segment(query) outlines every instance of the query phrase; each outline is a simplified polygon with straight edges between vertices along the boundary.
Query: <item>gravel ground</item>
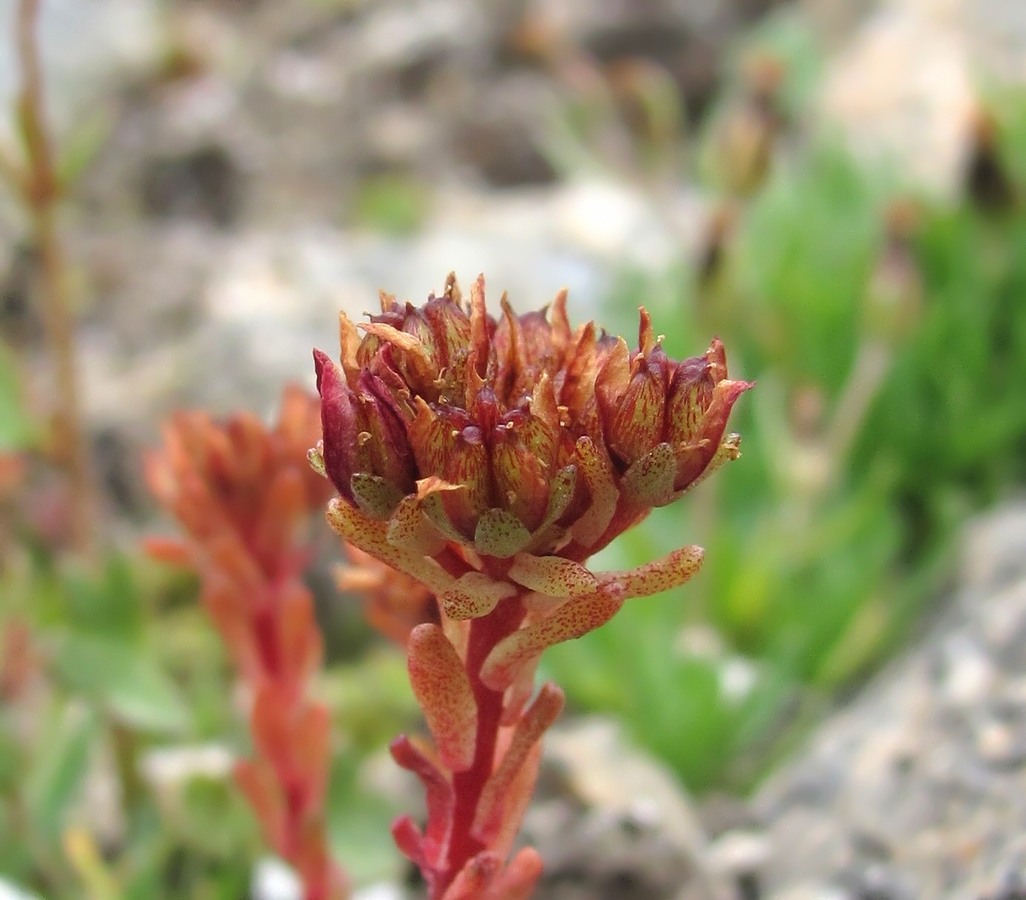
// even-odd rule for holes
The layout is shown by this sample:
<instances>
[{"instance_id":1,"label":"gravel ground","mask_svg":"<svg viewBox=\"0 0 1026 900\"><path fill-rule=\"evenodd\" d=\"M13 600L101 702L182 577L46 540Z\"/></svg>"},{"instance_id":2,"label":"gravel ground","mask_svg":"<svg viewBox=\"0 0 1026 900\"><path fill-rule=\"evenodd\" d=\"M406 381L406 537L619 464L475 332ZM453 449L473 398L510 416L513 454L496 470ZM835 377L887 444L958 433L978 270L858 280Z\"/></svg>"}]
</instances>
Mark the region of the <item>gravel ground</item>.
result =
<instances>
[{"instance_id":1,"label":"gravel ground","mask_svg":"<svg viewBox=\"0 0 1026 900\"><path fill-rule=\"evenodd\" d=\"M819 727L805 750L763 788L755 803L757 815L767 824L768 847L761 885L771 900L887 898L949 898L953 900L1015 900L1026 896L1026 541L1026 502L988 513L970 526L964 540L962 572L958 589L929 633L852 702Z\"/></svg>"}]
</instances>

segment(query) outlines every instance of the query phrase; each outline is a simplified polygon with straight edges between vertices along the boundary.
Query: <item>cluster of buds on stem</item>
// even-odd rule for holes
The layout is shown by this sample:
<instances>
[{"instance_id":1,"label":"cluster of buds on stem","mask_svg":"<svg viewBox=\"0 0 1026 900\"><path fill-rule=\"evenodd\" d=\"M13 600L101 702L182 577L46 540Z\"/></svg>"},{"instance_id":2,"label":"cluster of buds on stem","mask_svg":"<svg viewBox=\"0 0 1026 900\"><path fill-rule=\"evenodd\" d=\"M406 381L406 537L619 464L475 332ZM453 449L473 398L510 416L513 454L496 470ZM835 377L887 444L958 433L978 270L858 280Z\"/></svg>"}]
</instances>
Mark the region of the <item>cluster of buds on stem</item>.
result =
<instances>
[{"instance_id":1,"label":"cluster of buds on stem","mask_svg":"<svg viewBox=\"0 0 1026 900\"><path fill-rule=\"evenodd\" d=\"M380 312L358 329L344 314L340 318L340 361L315 351L323 436L310 458L339 491L326 516L339 535L368 555L419 581L438 601L438 622L421 622L410 631L407 646L411 682L434 742L430 745L401 736L391 748L398 763L418 775L426 788L428 813L423 830L406 816L393 826L397 845L421 868L433 899L527 897L540 872L540 857L528 848L505 862L536 777L541 735L562 710L562 693L551 683L534 692L534 671L544 648L585 634L610 619L628 598L648 595L682 584L698 569L702 549L688 546L631 571L594 573L585 560L657 507L671 502L725 461L738 457L738 437L724 433L732 405L751 384L728 379L723 346L716 340L704 355L677 362L668 357L642 308L637 349L587 323L573 330L567 317L565 292L548 309L517 316L503 296L497 320L486 311L483 277L475 282L466 301L450 274L443 293L418 308L383 293Z\"/></svg>"},{"instance_id":2,"label":"cluster of buds on stem","mask_svg":"<svg viewBox=\"0 0 1026 900\"><path fill-rule=\"evenodd\" d=\"M279 422L270 430L254 417L243 413L220 425L201 413L179 413L165 426L165 448L147 458L147 478L153 492L185 529L184 541L151 540L148 547L154 556L193 567L202 580L202 599L252 697L250 723L255 757L236 763L236 778L256 813L269 845L295 867L304 885L304 900L339 900L349 894L346 879L327 853L324 803L330 757L330 720L327 708L309 698L309 679L321 662L322 639L314 617L312 598L301 577L310 554L305 535L313 511L323 506L329 492L306 462L306 450L319 431L316 400L297 388L284 393Z\"/></svg>"}]
</instances>

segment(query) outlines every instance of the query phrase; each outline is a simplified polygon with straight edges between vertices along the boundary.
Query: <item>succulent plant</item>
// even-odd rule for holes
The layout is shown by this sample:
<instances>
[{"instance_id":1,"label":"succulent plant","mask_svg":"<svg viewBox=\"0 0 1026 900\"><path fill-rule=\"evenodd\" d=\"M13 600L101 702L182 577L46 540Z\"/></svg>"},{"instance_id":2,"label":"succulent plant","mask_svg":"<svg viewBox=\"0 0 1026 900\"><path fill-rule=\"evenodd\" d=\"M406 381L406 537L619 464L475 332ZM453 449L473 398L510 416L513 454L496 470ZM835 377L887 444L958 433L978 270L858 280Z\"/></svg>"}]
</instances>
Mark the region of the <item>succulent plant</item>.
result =
<instances>
[{"instance_id":1,"label":"succulent plant","mask_svg":"<svg viewBox=\"0 0 1026 900\"><path fill-rule=\"evenodd\" d=\"M483 276L476 280L466 301L451 274L442 293L418 307L382 293L380 312L359 328L343 314L340 318L340 361L314 351L324 437L310 458L340 494L328 507L328 521L351 545L423 584L437 598L439 622L425 621L410 629L407 645L411 682L435 744L430 748L403 736L392 745L396 761L422 778L428 798L428 820L423 831L405 816L393 827L398 846L421 867L433 898L527 897L540 871L540 858L528 848L504 864L536 777L540 737L562 709L562 692L546 683L532 699L535 666L545 647L585 634L610 619L627 598L652 594L685 582L701 564L702 548L688 546L632 571L593 573L585 560L657 507L671 502L724 462L739 456L739 438L725 432L731 408L750 383L728 379L724 347L715 339L704 355L677 362L668 357L642 308L637 350L588 323L572 330L567 316L565 291L547 309L516 315L504 295L498 320L487 313Z\"/></svg>"}]
</instances>

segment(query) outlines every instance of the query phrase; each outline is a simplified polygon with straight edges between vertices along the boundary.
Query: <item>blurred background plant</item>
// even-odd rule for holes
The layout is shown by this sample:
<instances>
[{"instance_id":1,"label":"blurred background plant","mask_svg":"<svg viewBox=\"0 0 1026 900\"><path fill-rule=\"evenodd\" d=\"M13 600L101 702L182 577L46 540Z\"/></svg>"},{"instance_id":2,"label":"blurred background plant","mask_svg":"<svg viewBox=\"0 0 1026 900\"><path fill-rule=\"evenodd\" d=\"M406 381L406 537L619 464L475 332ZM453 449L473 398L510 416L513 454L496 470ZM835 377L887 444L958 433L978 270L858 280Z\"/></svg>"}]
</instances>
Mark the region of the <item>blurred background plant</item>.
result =
<instances>
[{"instance_id":1,"label":"blurred background plant","mask_svg":"<svg viewBox=\"0 0 1026 900\"><path fill-rule=\"evenodd\" d=\"M853 25L823 35L815 3L720 4L732 17L676 31L644 19L547 18L532 4L502 4L460 19L458 2L427 15L414 4L293 0L285 5L188 0L99 6L87 15L58 8L42 49L56 82L50 168L59 191L25 193L26 175L42 160L25 135L25 110L2 135L3 165L0 390L0 878L46 897L242 897L264 864L259 833L231 780L232 763L250 748L231 664L199 606L196 577L156 566L139 552L153 509L132 462L175 405L267 414L286 374L307 372L309 345L327 344L336 307L372 308L377 286L399 293L466 264L525 308L571 280L571 301L616 333L629 333L644 302L677 358L697 353L716 332L731 352L731 371L759 383L732 426L744 436L741 462L606 550L600 568L629 568L692 541L707 547L705 569L684 589L627 606L611 625L548 655L544 674L566 687L570 712L610 715L695 791L745 792L782 759L823 711L845 697L917 633L950 574L954 532L971 512L1021 490L1026 476L1026 224L1020 187L1026 177L1026 91L981 77L969 102L945 107L965 147L941 191L894 158L868 160L835 122L824 124L823 89ZM391 736L416 724L402 656L378 640L330 578L338 549L323 530L307 575L326 642L326 663L311 689L333 716L327 836L359 884L401 872L386 832L392 813L408 804L378 755ZM75 66L67 34L128 33L129 58L84 104L67 85ZM50 400L70 402L76 392L95 479L85 531L71 529L75 475ZM82 352L71 393L54 388L43 305L56 286ZM0 0L4 47L17 35L14 0ZM20 83L8 54L0 54L0 86ZM56 275L46 241L59 241Z\"/></svg>"},{"instance_id":2,"label":"blurred background plant","mask_svg":"<svg viewBox=\"0 0 1026 900\"><path fill-rule=\"evenodd\" d=\"M619 709L640 742L660 753L693 788L750 787L816 712L854 686L916 629L951 570L951 540L966 515L1022 487L1026 410L1019 398L1026 374L1026 322L1021 244L1024 224L1013 162L1022 151L1023 95L991 96L971 126L972 145L957 201L940 202L902 183L887 169L859 166L833 135L782 133L783 123L808 121L809 46L790 30L772 27L756 35L742 57L739 82L711 117L704 139L709 177L716 190L704 245L697 258L657 273L627 272L607 303L617 310L642 295L658 317L675 313L686 326L667 335L668 351L681 352L680 335L713 331L734 353L732 365L759 383L760 400L740 414L736 425L744 436L744 474L711 486L679 517L656 515L609 553L613 565L670 547L677 533L696 534L709 553L701 574L675 602L629 609L637 623L558 648L547 662L570 696L591 709ZM665 691L667 677L681 692Z\"/></svg>"}]
</instances>

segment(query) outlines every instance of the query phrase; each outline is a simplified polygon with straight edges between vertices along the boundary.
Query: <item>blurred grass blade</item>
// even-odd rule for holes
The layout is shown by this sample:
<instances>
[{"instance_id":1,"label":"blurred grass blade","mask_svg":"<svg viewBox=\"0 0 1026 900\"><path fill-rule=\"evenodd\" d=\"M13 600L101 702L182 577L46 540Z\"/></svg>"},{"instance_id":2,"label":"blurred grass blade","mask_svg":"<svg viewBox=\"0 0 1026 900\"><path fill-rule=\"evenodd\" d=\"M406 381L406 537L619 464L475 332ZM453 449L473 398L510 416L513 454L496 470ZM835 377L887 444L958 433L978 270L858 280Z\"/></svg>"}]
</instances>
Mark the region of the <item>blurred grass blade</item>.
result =
<instances>
[{"instance_id":1,"label":"blurred grass blade","mask_svg":"<svg viewBox=\"0 0 1026 900\"><path fill-rule=\"evenodd\" d=\"M37 752L26 778L25 794L32 830L48 843L56 845L64 828L70 809L76 801L87 770L92 743L98 732L96 718L79 705L70 705L48 725L45 737L37 746Z\"/></svg>"}]
</instances>

